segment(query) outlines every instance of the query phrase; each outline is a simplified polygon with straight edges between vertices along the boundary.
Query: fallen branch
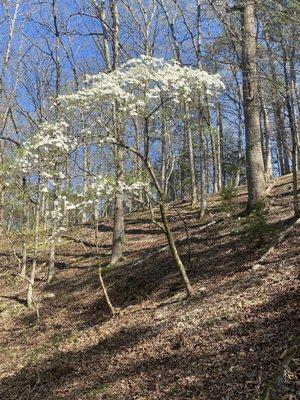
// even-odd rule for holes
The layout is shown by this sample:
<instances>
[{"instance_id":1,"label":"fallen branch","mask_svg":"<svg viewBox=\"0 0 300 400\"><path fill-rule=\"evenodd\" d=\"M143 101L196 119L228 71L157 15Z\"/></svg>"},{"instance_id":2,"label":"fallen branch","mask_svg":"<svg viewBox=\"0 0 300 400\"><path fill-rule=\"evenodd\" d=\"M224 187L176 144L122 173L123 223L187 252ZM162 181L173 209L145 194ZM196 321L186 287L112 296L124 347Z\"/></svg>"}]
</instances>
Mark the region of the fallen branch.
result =
<instances>
[{"instance_id":1,"label":"fallen branch","mask_svg":"<svg viewBox=\"0 0 300 400\"><path fill-rule=\"evenodd\" d=\"M266 195L269 196L270 196L273 188L274 188L276 181L274 178L273 181L272 179L269 183L269 185L266 189Z\"/></svg>"},{"instance_id":2,"label":"fallen branch","mask_svg":"<svg viewBox=\"0 0 300 400\"><path fill-rule=\"evenodd\" d=\"M275 241L272 246L268 249L253 267L254 270L258 269L261 267L268 257L275 249L288 235L294 228L296 226L300 225L300 218L299 218L290 226L285 229L275 240Z\"/></svg>"},{"instance_id":3,"label":"fallen branch","mask_svg":"<svg viewBox=\"0 0 300 400\"><path fill-rule=\"evenodd\" d=\"M262 396L261 395L261 400L278 400L279 398L277 394L279 389L283 386L284 382L284 377L289 365L291 361L296 355L299 350L300 340L300 333L298 333L293 343L285 352L284 358L269 382Z\"/></svg>"},{"instance_id":4,"label":"fallen branch","mask_svg":"<svg viewBox=\"0 0 300 400\"><path fill-rule=\"evenodd\" d=\"M83 242L77 234L75 231L75 235L78 242L79 241L83 248L86 254L88 252L87 248ZM71 238L71 239L75 240L72 238Z\"/></svg>"}]
</instances>

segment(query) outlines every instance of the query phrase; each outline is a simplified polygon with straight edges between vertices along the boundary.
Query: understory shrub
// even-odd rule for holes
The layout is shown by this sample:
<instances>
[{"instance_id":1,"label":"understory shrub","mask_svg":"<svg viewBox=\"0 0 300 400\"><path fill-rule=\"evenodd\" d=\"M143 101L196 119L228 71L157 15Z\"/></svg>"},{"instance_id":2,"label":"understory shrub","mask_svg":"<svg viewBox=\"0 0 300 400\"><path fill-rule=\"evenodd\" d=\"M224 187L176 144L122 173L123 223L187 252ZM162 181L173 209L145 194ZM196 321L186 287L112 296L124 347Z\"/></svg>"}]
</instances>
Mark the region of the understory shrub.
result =
<instances>
[{"instance_id":1,"label":"understory shrub","mask_svg":"<svg viewBox=\"0 0 300 400\"><path fill-rule=\"evenodd\" d=\"M255 206L250 214L246 217L245 226L245 233L244 240L245 244L252 247L257 246L261 246L265 244L276 234L276 230L268 223L267 218L268 210L265 201L259 201Z\"/></svg>"},{"instance_id":2,"label":"understory shrub","mask_svg":"<svg viewBox=\"0 0 300 400\"><path fill-rule=\"evenodd\" d=\"M237 206L235 200L237 196L237 187L232 184L230 184L225 187L222 188L221 193L221 210L228 213L232 213L236 208Z\"/></svg>"}]
</instances>

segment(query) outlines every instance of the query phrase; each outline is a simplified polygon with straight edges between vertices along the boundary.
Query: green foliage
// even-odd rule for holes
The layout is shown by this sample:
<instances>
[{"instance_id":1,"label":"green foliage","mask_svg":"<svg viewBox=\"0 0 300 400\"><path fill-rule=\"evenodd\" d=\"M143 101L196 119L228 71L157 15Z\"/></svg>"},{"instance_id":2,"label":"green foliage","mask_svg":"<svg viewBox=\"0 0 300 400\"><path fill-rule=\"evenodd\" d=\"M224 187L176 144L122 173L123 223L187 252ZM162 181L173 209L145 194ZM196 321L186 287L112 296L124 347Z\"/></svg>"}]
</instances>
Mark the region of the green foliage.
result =
<instances>
[{"instance_id":1,"label":"green foliage","mask_svg":"<svg viewBox=\"0 0 300 400\"><path fill-rule=\"evenodd\" d=\"M265 201L258 201L251 213L247 216L245 224L245 235L244 240L245 244L252 247L255 246L260 246L266 243L276 234L276 230L268 223L267 218L268 213Z\"/></svg>"},{"instance_id":2,"label":"green foliage","mask_svg":"<svg viewBox=\"0 0 300 400\"><path fill-rule=\"evenodd\" d=\"M169 394L173 394L175 393L177 389L177 385L175 384L171 384L169 387L168 392Z\"/></svg>"},{"instance_id":3,"label":"green foliage","mask_svg":"<svg viewBox=\"0 0 300 400\"><path fill-rule=\"evenodd\" d=\"M6 310L6 305L1 303L0 304L0 314Z\"/></svg>"},{"instance_id":4,"label":"green foliage","mask_svg":"<svg viewBox=\"0 0 300 400\"><path fill-rule=\"evenodd\" d=\"M109 390L110 385L106 383L102 384L100 384L100 385L93 389L92 388L91 394L94 395L99 395L106 391L108 388Z\"/></svg>"},{"instance_id":5,"label":"green foliage","mask_svg":"<svg viewBox=\"0 0 300 400\"><path fill-rule=\"evenodd\" d=\"M223 188L222 187L221 196L221 210L225 212L230 212L230 213L234 211L236 207L236 203L235 200L237 196L237 188L232 184L231 184Z\"/></svg>"}]
</instances>

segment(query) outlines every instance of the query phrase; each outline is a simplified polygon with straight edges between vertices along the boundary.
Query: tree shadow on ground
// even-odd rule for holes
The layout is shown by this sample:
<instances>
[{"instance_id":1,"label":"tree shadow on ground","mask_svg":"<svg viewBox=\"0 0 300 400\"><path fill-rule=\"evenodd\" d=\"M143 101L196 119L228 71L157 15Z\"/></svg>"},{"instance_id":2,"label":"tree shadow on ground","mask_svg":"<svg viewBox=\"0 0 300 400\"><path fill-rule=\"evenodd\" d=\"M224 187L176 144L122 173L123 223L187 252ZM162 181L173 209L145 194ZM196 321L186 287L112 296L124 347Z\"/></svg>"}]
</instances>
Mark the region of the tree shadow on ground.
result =
<instances>
[{"instance_id":1,"label":"tree shadow on ground","mask_svg":"<svg viewBox=\"0 0 300 400\"><path fill-rule=\"evenodd\" d=\"M184 293L184 288L181 282L179 274L169 253L168 249L147 259L149 248L138 252L138 260L146 260L134 266L135 260L127 260L125 265L120 268L109 269L104 275L104 280L107 286L109 296L116 306L123 308L137 304L151 297L161 300L168 298L173 290L174 284L179 285L175 290L180 290ZM235 235L229 235L225 232L223 236L224 243L214 242L214 245L209 241L214 239L215 230L211 227L210 238L203 245L201 237L193 239L193 265L189 265L188 272L192 281L206 281L219 279L245 271L250 267L244 264L256 260L256 253L247 249L237 241ZM79 319L78 323L83 325L88 321L92 320L97 324L103 313L107 312L107 307L100 288L95 264L87 269L87 275L83 271L81 275L71 276L66 280L55 281L48 289L58 293L66 287L69 288L65 294L68 298L67 302L77 302L82 288L88 286L95 291L95 300L90 300L89 304L80 315L76 314ZM188 265L185 243L181 243L178 248L184 262ZM154 253L164 246L158 246L150 250ZM237 275L235 281L241 278ZM90 274L92 268L94 272Z\"/></svg>"},{"instance_id":2,"label":"tree shadow on ground","mask_svg":"<svg viewBox=\"0 0 300 400\"><path fill-rule=\"evenodd\" d=\"M182 399L219 400L226 398L233 400L253 400L270 378L280 360L281 353L291 342L295 325L295 308L297 304L295 293L288 292L271 299L263 304L252 308L248 313L239 315L233 323L228 324L226 320L217 320L214 325L199 324L198 332L205 331L207 343L203 343L197 330L188 334L193 336L193 341L175 348L172 342L177 338L168 336L170 347L152 350L153 342L157 343L164 328L154 330L152 325L139 325L139 319L133 326L121 328L111 335L99 340L97 344L80 351L55 352L53 356L41 361L33 362L14 375L3 379L0 386L0 397L7 400L24 400L29 397L33 400L50 400L109 399L111 389L118 392L117 398L131 399L143 396L148 399L178 398ZM124 356L138 351L138 347L146 350L132 359ZM218 381L218 386L211 383Z\"/></svg>"},{"instance_id":3,"label":"tree shadow on ground","mask_svg":"<svg viewBox=\"0 0 300 400\"><path fill-rule=\"evenodd\" d=\"M26 305L26 300L17 296L6 296L0 295L0 300L2 299L15 301L20 304L24 306Z\"/></svg>"},{"instance_id":4,"label":"tree shadow on ground","mask_svg":"<svg viewBox=\"0 0 300 400\"><path fill-rule=\"evenodd\" d=\"M228 290L239 284L249 286L252 282L244 282L244 273L252 267L252 263L264 253L265 248L248 248L238 240L240 234L232 230L228 232L228 224L223 221L218 227L212 226L202 232L191 241L192 255L193 260L190 265L186 246L188 241L183 241L177 246L184 262L188 268L188 273L192 283L198 282L200 286L217 280L221 283L214 288L210 289L210 293L217 293L223 290ZM133 254L134 259L127 258L121 268L115 268L107 271L104 276L110 298L117 307L124 308L141 303L150 297L162 301L167 298L175 292L180 291L185 294L184 287L181 283L180 276L173 261L168 249L160 253L155 253L166 244L154 246L151 243L151 248L136 250ZM97 325L108 312L102 291L99 287L99 282L97 272L98 263L95 263L95 255L92 251L87 254L82 253L82 265L85 265L90 257L91 262L90 266L80 269L77 264L78 274L69 274L69 278L58 279L44 289L56 293L63 293L62 303L76 304L83 309L79 314L74 307L74 312L70 310L70 317L76 320L76 325L81 327ZM91 297L87 305L82 305L80 294L83 288L88 288ZM102 264L104 267L110 258L104 253L105 259ZM292 222L288 219L280 224L281 227ZM61 272L66 271L69 267L65 266ZM152 252L153 256L147 259ZM135 265L136 260L140 262ZM226 281L230 278L230 282Z\"/></svg>"}]
</instances>

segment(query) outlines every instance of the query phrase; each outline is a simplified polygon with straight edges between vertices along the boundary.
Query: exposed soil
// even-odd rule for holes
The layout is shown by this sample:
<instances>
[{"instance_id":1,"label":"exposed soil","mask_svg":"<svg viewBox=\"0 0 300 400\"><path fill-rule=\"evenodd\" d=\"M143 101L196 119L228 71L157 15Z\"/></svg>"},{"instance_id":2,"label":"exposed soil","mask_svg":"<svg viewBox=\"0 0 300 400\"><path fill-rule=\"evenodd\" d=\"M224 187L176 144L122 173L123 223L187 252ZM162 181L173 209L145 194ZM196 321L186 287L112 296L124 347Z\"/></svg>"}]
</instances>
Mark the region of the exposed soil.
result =
<instances>
[{"instance_id":1,"label":"exposed soil","mask_svg":"<svg viewBox=\"0 0 300 400\"><path fill-rule=\"evenodd\" d=\"M259 268L254 266L272 242L245 244L245 218L237 211L230 218L220 211L220 196L214 195L209 198L209 211L202 222L197 219L198 212L185 204L170 208L169 216L178 244L179 252L188 268L189 277L198 294L194 302L187 301L183 286L168 250L157 252L167 241L145 211L128 215L126 219L126 258L120 267L107 271L104 276L112 302L120 309L118 315L111 318L98 282L98 264L105 266L109 261L111 238L111 221L102 219L99 228L99 250L97 255L93 228L87 225L71 229L64 237L59 247L56 276L48 286L45 282L45 268L46 252L41 256L37 287L41 323L37 323L35 312L25 307L26 285L16 274L16 261L4 239L0 252L0 400L32 400L145 399L250 400L258 399L285 356L286 352L297 336L298 303L299 295L298 287L300 252L300 225L296 224ZM290 175L277 180L271 193L268 221L278 235L294 223ZM295 355L284 375L278 399L300 399L299 356ZM246 197L245 188L240 188L237 202L241 210L245 205ZM190 240L184 240L186 233L183 221L187 223ZM217 222L202 230L198 228L211 221Z\"/></svg>"}]
</instances>

